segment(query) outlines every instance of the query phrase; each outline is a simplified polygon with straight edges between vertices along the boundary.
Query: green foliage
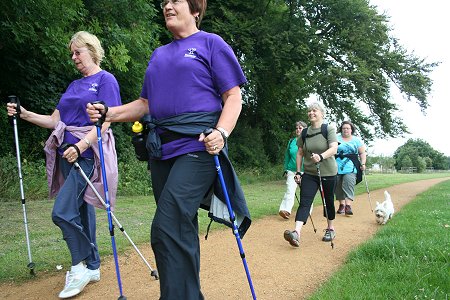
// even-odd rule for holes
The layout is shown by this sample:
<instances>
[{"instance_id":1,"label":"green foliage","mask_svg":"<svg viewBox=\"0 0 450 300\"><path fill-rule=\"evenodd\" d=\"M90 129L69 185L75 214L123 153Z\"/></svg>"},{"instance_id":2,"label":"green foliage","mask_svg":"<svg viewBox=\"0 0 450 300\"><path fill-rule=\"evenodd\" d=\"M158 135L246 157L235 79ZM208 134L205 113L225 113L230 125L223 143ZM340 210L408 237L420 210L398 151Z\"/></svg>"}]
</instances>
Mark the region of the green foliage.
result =
<instances>
[{"instance_id":1,"label":"green foliage","mask_svg":"<svg viewBox=\"0 0 450 300\"><path fill-rule=\"evenodd\" d=\"M386 170L390 169L393 170L394 168L395 161L393 157L381 155L379 156L374 156L368 155L367 158L366 163L366 167L368 168L372 168L374 164L379 164L379 165L382 170Z\"/></svg>"},{"instance_id":2,"label":"green foliage","mask_svg":"<svg viewBox=\"0 0 450 300\"><path fill-rule=\"evenodd\" d=\"M398 148L395 152L393 156L395 160L395 166L398 171L403 167L415 167L422 172L427 167L432 167L437 170L444 170L449 168L446 157L445 158L444 154L434 149L425 141L421 139L409 139L406 143Z\"/></svg>"},{"instance_id":3,"label":"green foliage","mask_svg":"<svg viewBox=\"0 0 450 300\"><path fill-rule=\"evenodd\" d=\"M233 47L250 82L244 87L244 105L241 119L254 130L262 131L263 144L260 151L264 151L271 162L279 162L281 149L294 122L306 118L305 103L314 93L325 103L329 110L328 120L339 122L345 119L350 119L359 126L364 139L370 140L375 136L396 136L408 130L401 120L394 118L392 113L397 110L396 104L389 103L391 81L397 84L408 99L415 99L424 110L427 106L426 95L430 92L431 81L428 75L437 64L425 61L407 53L395 39L389 36L390 31L387 16L380 16L374 7L369 6L365 0L325 1L260 1L246 2L234 0L209 3L207 16L202 25L205 30L218 33ZM356 101L363 105L353 105Z\"/></svg>"},{"instance_id":4,"label":"green foliage","mask_svg":"<svg viewBox=\"0 0 450 300\"><path fill-rule=\"evenodd\" d=\"M26 159L22 159L21 163L22 177L24 192L24 196L26 200L33 199L40 199L48 197L48 190L47 186L46 173L43 160L35 161L30 161ZM20 184L17 160L15 156L9 154L0 158L0 202L13 201L21 199Z\"/></svg>"},{"instance_id":5,"label":"green foliage","mask_svg":"<svg viewBox=\"0 0 450 300\"><path fill-rule=\"evenodd\" d=\"M0 61L5 71L0 73L0 98L5 100L8 95L14 94L18 96L23 106L37 113L44 114L52 114L60 97L72 80L81 77L71 61L67 45L72 35L79 30L85 30L97 35L105 51L105 58L101 66L115 75L120 85L123 102L128 102L137 98L141 90L143 77L151 51L159 45L158 38L160 27L151 22L157 12L146 0L95 1L23 0L25 1L8 0L0 2L0 18L1 22ZM42 146L48 136L49 131L25 122L20 122L21 147L33 155L32 159L43 158ZM9 134L6 142L0 144L0 157L14 149L14 142ZM4 133L10 130L5 111L3 108L0 117L0 128Z\"/></svg>"},{"instance_id":6,"label":"green foliage","mask_svg":"<svg viewBox=\"0 0 450 300\"><path fill-rule=\"evenodd\" d=\"M432 83L429 74L437 64L427 62L409 53L391 36L387 16L381 15L365 0L250 1L231 0L227 1L210 1L201 29L219 34L230 44L239 60L248 79L248 84L243 87L243 109L235 132L247 130L255 136L234 132L230 152L237 155L236 162L257 167L281 162L285 144L296 120L306 120L305 102L313 95L317 95L329 109L328 120L339 122L348 118L358 126L364 139L369 141L376 136L397 136L408 131L401 120L392 117L397 108L390 100L390 82L395 83L408 101L416 101L424 111L428 106L427 99ZM99 36L106 53L102 67L115 75L120 85L123 104L135 99L139 96L147 63L153 49L172 40L171 36L166 29L158 0L81 1L5 0L0 3L0 36L0 62L6 71L0 74L0 99L12 94L18 95L26 108L41 114L50 114L69 83L79 76L68 56L67 44L72 34L79 30L87 30ZM36 159L43 158L42 145L49 131L21 121L22 146ZM0 156L10 152L13 147L13 142L10 135L0 146ZM0 120L0 130L6 133L9 127L6 116L3 111ZM116 138L125 140L128 135L125 131L117 131ZM445 161L433 159L433 167L448 165ZM126 157L126 146L118 149L119 157ZM252 139L251 146L242 146Z\"/></svg>"}]
</instances>

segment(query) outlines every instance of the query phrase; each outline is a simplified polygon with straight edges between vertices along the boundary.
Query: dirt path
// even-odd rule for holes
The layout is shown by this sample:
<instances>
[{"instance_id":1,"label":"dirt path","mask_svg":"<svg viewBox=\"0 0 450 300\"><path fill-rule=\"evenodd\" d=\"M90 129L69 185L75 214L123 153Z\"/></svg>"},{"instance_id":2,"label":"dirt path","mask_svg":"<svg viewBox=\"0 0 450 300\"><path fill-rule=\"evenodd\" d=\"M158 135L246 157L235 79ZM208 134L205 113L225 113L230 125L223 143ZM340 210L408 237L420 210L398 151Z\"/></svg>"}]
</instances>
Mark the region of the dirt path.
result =
<instances>
[{"instance_id":1,"label":"dirt path","mask_svg":"<svg viewBox=\"0 0 450 300\"><path fill-rule=\"evenodd\" d=\"M342 265L348 252L364 241L371 238L379 227L375 222L374 216L370 209L367 194L357 196L353 210L355 215L351 217L337 215L335 224L337 235L333 249L321 240L326 223L319 207L315 208L312 215L317 230L315 234L309 221L303 230L300 248L292 248L283 238L283 231L294 227L294 220L283 220L278 215L270 216L253 223L248 233L242 241L248 265L258 299L303 299L321 285L334 272ZM202 290L206 299L251 299L251 294L235 238L229 229L210 233L208 241L201 237L201 272ZM148 269L133 249L119 257L124 295L129 299L159 299L159 282L150 276ZM58 299L57 296L64 284L64 275L46 277L41 274L41 278L22 285L4 284L0 286L6 299ZM81 295L72 299L117 299L119 295L113 260L105 260L101 266L102 280L98 283L88 285ZM448 179L441 178L403 184L387 188L393 199L396 212L418 194L426 190L433 185ZM150 247L142 245L138 247L154 268L155 264ZM378 200L383 200L383 190L370 191L372 206Z\"/></svg>"}]
</instances>

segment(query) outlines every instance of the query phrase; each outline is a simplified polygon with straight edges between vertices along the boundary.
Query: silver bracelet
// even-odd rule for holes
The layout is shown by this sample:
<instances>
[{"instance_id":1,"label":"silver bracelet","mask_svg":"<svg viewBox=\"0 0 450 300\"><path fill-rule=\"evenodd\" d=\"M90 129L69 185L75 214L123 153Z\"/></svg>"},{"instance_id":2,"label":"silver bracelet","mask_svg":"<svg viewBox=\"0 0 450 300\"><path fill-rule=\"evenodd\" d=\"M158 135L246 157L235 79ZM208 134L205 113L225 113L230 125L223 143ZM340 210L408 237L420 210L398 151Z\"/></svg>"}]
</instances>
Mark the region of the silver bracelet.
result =
<instances>
[{"instance_id":1,"label":"silver bracelet","mask_svg":"<svg viewBox=\"0 0 450 300\"><path fill-rule=\"evenodd\" d=\"M88 146L88 148L91 147L91 142L85 137L82 138L82 139Z\"/></svg>"}]
</instances>

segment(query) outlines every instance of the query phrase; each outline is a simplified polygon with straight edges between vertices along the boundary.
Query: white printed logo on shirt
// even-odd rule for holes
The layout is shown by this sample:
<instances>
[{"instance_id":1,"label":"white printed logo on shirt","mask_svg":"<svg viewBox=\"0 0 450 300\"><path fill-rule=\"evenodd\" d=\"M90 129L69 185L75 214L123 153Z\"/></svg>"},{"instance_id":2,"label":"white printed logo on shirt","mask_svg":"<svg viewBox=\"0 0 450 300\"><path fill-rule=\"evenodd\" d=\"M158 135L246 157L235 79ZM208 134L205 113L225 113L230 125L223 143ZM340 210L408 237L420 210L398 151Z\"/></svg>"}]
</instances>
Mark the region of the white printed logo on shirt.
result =
<instances>
[{"instance_id":1,"label":"white printed logo on shirt","mask_svg":"<svg viewBox=\"0 0 450 300\"><path fill-rule=\"evenodd\" d=\"M98 84L96 83L92 83L90 88L88 90L90 91L97 92Z\"/></svg>"},{"instance_id":2,"label":"white printed logo on shirt","mask_svg":"<svg viewBox=\"0 0 450 300\"><path fill-rule=\"evenodd\" d=\"M189 52L187 53L185 53L184 57L196 58L197 57L195 51L196 53L196 48L190 48L186 50Z\"/></svg>"}]
</instances>

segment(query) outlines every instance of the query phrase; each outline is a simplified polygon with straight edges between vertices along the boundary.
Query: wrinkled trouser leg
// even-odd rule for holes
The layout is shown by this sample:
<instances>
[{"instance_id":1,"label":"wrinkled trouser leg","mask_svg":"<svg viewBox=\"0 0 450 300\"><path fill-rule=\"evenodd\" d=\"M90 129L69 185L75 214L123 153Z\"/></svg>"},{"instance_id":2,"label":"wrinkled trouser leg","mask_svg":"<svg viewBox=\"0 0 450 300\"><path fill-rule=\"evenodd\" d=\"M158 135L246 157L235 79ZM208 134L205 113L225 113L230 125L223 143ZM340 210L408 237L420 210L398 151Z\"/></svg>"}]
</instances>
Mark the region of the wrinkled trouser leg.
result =
<instances>
[{"instance_id":1,"label":"wrinkled trouser leg","mask_svg":"<svg viewBox=\"0 0 450 300\"><path fill-rule=\"evenodd\" d=\"M88 269L97 269L100 265L100 260L96 240L96 221L95 208L91 205L85 202L83 198L87 183L74 167L61 157L59 157L59 163L65 179L65 181L55 200L52 213L52 220L61 230L70 252L72 260L72 265L76 265L82 261L86 261ZM78 163L89 179L92 175L94 164L93 159L89 159L79 158Z\"/></svg>"},{"instance_id":2,"label":"wrinkled trouser leg","mask_svg":"<svg viewBox=\"0 0 450 300\"><path fill-rule=\"evenodd\" d=\"M204 299L200 289L200 280L199 276L200 266L200 249L198 235L198 223L197 214L200 203L208 192L216 177L216 172L213 157L205 152L195 152L164 161L151 161L152 182L157 206L151 229L151 242L160 278L161 300L195 300Z\"/></svg>"}]
</instances>

